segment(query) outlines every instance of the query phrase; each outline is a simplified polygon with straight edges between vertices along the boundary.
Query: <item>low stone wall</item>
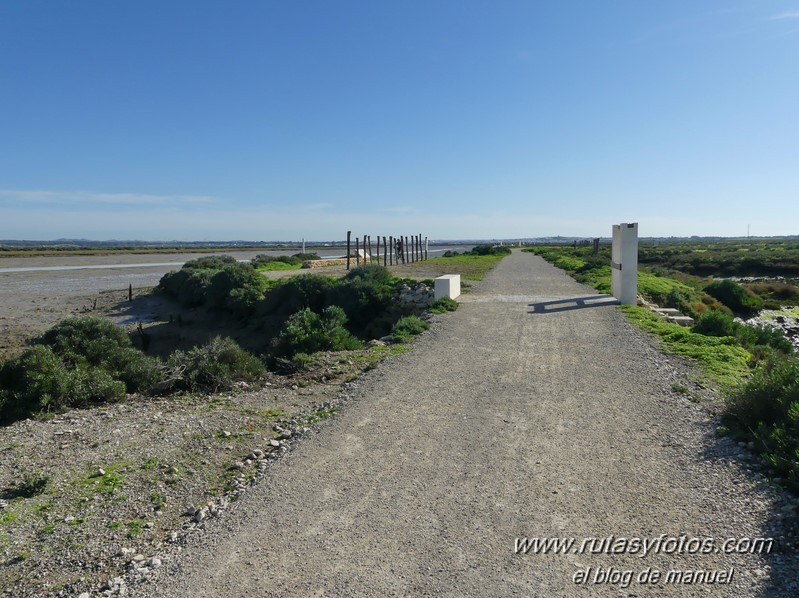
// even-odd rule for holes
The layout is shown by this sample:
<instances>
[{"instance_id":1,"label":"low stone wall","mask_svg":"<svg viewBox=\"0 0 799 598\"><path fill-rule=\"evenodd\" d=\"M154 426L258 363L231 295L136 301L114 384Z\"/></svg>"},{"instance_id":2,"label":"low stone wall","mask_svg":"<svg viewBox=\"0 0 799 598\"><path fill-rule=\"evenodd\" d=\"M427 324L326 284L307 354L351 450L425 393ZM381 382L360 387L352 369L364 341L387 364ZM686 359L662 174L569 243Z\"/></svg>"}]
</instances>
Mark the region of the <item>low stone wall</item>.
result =
<instances>
[{"instance_id":1,"label":"low stone wall","mask_svg":"<svg viewBox=\"0 0 799 598\"><path fill-rule=\"evenodd\" d=\"M346 265L347 261L346 258L341 258L339 259L309 260L303 262L303 268L320 268L324 267L333 266ZM351 258L351 261L354 265L355 260Z\"/></svg>"}]
</instances>

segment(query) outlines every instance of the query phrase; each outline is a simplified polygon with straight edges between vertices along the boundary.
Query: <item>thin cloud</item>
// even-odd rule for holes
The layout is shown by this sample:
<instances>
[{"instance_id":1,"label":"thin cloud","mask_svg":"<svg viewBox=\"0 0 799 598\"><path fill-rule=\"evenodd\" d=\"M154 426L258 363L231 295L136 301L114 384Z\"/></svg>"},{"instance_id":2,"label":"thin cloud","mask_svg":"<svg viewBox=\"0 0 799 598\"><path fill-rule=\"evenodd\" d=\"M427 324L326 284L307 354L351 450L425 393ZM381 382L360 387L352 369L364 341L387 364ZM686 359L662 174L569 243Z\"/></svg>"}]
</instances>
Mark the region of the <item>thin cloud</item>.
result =
<instances>
[{"instance_id":1,"label":"thin cloud","mask_svg":"<svg viewBox=\"0 0 799 598\"><path fill-rule=\"evenodd\" d=\"M791 11L786 11L782 13L772 16L767 20L774 20L795 19L799 19L799 10L793 10Z\"/></svg>"},{"instance_id":2,"label":"thin cloud","mask_svg":"<svg viewBox=\"0 0 799 598\"><path fill-rule=\"evenodd\" d=\"M101 193L81 191L15 190L0 189L0 201L27 204L77 204L82 203L101 204L136 205L203 204L215 203L215 199L209 196L177 195L162 195L127 193Z\"/></svg>"},{"instance_id":3,"label":"thin cloud","mask_svg":"<svg viewBox=\"0 0 799 598\"><path fill-rule=\"evenodd\" d=\"M312 210L321 210L328 209L334 207L333 204L329 203L314 203L312 204L308 204L305 208Z\"/></svg>"}]
</instances>

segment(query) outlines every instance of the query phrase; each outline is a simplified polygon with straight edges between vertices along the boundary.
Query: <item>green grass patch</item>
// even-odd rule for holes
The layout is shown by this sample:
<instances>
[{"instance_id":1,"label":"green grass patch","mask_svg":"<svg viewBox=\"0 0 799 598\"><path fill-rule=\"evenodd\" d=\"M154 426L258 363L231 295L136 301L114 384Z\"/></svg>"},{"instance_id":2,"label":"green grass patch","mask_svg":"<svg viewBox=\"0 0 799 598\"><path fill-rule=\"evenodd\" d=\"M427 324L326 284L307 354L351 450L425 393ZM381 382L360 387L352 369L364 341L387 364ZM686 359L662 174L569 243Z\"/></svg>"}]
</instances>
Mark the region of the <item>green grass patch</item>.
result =
<instances>
[{"instance_id":1,"label":"green grass patch","mask_svg":"<svg viewBox=\"0 0 799 598\"><path fill-rule=\"evenodd\" d=\"M431 313L439 314L443 314L449 312L457 310L458 306L458 302L448 297L442 297L434 302L431 307L430 310Z\"/></svg>"},{"instance_id":2,"label":"green grass patch","mask_svg":"<svg viewBox=\"0 0 799 598\"><path fill-rule=\"evenodd\" d=\"M136 520L125 523L128 530L127 534L129 538L134 538L140 536L146 526L146 522L139 520Z\"/></svg>"},{"instance_id":3,"label":"green grass patch","mask_svg":"<svg viewBox=\"0 0 799 598\"><path fill-rule=\"evenodd\" d=\"M406 316L397 321L393 328L392 335L395 343L408 343L413 336L420 334L430 328L428 324L416 316Z\"/></svg>"},{"instance_id":4,"label":"green grass patch","mask_svg":"<svg viewBox=\"0 0 799 598\"><path fill-rule=\"evenodd\" d=\"M731 388L747 379L750 373L749 364L752 355L737 343L734 337L714 337L696 333L685 327L667 322L647 309L636 306L619 306L630 321L646 331L657 335L661 340L665 349L672 353L693 359L700 367L707 378L723 388Z\"/></svg>"},{"instance_id":5,"label":"green grass patch","mask_svg":"<svg viewBox=\"0 0 799 598\"><path fill-rule=\"evenodd\" d=\"M462 279L479 281L483 279L486 273L496 266L497 263L503 259L504 255L459 255L451 257L446 257L432 258L419 264L441 265L447 273L460 274Z\"/></svg>"},{"instance_id":6,"label":"green grass patch","mask_svg":"<svg viewBox=\"0 0 799 598\"><path fill-rule=\"evenodd\" d=\"M279 271L296 270L302 268L302 262L296 264L292 263L288 263L279 261L273 261L266 263L261 263L256 265L255 268L258 271Z\"/></svg>"},{"instance_id":7,"label":"green grass patch","mask_svg":"<svg viewBox=\"0 0 799 598\"><path fill-rule=\"evenodd\" d=\"M5 525L10 524L17 520L19 516L18 513L7 508L0 513L0 524Z\"/></svg>"}]
</instances>

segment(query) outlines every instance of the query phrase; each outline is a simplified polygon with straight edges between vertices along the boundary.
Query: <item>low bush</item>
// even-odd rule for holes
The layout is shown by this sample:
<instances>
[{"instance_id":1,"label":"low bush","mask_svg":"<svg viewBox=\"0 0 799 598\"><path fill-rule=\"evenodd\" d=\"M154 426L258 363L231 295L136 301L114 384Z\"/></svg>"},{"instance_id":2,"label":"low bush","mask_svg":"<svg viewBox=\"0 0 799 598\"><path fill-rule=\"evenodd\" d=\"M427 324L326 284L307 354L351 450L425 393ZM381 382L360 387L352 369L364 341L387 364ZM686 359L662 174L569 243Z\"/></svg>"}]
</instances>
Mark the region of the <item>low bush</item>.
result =
<instances>
[{"instance_id":1,"label":"low bush","mask_svg":"<svg viewBox=\"0 0 799 598\"><path fill-rule=\"evenodd\" d=\"M240 263L230 256L210 256L187 262L179 271L166 273L159 282L157 290L171 297L187 308L201 306L228 311L233 315L241 317L251 314L262 297L268 284L265 278L256 271L250 264Z\"/></svg>"},{"instance_id":2,"label":"low bush","mask_svg":"<svg viewBox=\"0 0 799 598\"><path fill-rule=\"evenodd\" d=\"M756 315L762 308L762 301L752 293L736 282L730 279L725 279L712 282L704 287L704 291L721 302L736 314L745 317L750 317Z\"/></svg>"},{"instance_id":3,"label":"low bush","mask_svg":"<svg viewBox=\"0 0 799 598\"><path fill-rule=\"evenodd\" d=\"M765 309L778 309L782 305L799 305L799 289L796 285L785 282L773 281L763 282L744 283L744 288L762 300Z\"/></svg>"},{"instance_id":4,"label":"low bush","mask_svg":"<svg viewBox=\"0 0 799 598\"><path fill-rule=\"evenodd\" d=\"M323 259L316 253L304 253L300 252L293 255L292 257L296 258L301 261L310 261Z\"/></svg>"},{"instance_id":5,"label":"low bush","mask_svg":"<svg viewBox=\"0 0 799 598\"><path fill-rule=\"evenodd\" d=\"M506 246L501 246L485 244L475 246L469 251L464 253L464 255L511 255L511 248Z\"/></svg>"},{"instance_id":6,"label":"low bush","mask_svg":"<svg viewBox=\"0 0 799 598\"><path fill-rule=\"evenodd\" d=\"M161 371L158 360L146 355L134 347L127 334L109 321L94 316L65 319L49 330L19 357L4 364L0 372L0 391L2 398L0 418L13 419L44 411L50 411L120 400L125 397L126 392L147 392L161 381Z\"/></svg>"},{"instance_id":7,"label":"low bush","mask_svg":"<svg viewBox=\"0 0 799 598\"><path fill-rule=\"evenodd\" d=\"M175 351L170 357L167 364L170 370L177 373L172 382L175 387L192 391L203 390L217 391L231 389L237 381L251 382L262 376L265 370L264 364L257 358L240 347L236 342L229 338L215 337L208 344L185 351Z\"/></svg>"},{"instance_id":8,"label":"low bush","mask_svg":"<svg viewBox=\"0 0 799 598\"><path fill-rule=\"evenodd\" d=\"M430 308L431 313L441 314L457 310L459 304L454 300L448 297L442 297L434 302Z\"/></svg>"},{"instance_id":9,"label":"low bush","mask_svg":"<svg viewBox=\"0 0 799 598\"><path fill-rule=\"evenodd\" d=\"M54 354L69 368L86 369L99 368L112 378L124 382L127 392L146 391L156 384L159 378L157 360L146 355L134 347L125 331L106 319L88 316L63 320L34 342L51 348ZM95 386L100 385L99 379L91 383Z\"/></svg>"},{"instance_id":10,"label":"low bush","mask_svg":"<svg viewBox=\"0 0 799 598\"><path fill-rule=\"evenodd\" d=\"M693 332L715 337L733 337L742 346L754 354L754 362L771 353L759 351L757 347L768 347L785 355L794 354L794 349L792 343L779 329L764 325L751 326L736 321L728 314L713 310L709 310L701 315L692 328Z\"/></svg>"},{"instance_id":11,"label":"low bush","mask_svg":"<svg viewBox=\"0 0 799 598\"><path fill-rule=\"evenodd\" d=\"M341 281L331 287L328 297L328 304L342 307L347 317L349 330L358 336L378 338L387 334L396 318L389 315L393 303L397 282L393 280L387 267L369 264L352 269Z\"/></svg>"},{"instance_id":12,"label":"low bush","mask_svg":"<svg viewBox=\"0 0 799 598\"><path fill-rule=\"evenodd\" d=\"M428 324L416 316L406 316L398 320L394 325L392 331L393 340L398 343L406 343L410 341L412 336L420 334L429 328Z\"/></svg>"},{"instance_id":13,"label":"low bush","mask_svg":"<svg viewBox=\"0 0 799 598\"><path fill-rule=\"evenodd\" d=\"M16 359L6 363L0 371L0 385L2 396L0 403L0 420L11 421L41 412L56 411L67 408L119 400L125 397L126 386L124 382L112 378L110 374L102 369L84 364L77 365L65 363L48 345L35 345Z\"/></svg>"},{"instance_id":14,"label":"low bush","mask_svg":"<svg viewBox=\"0 0 799 598\"><path fill-rule=\"evenodd\" d=\"M780 329L763 324L759 324L754 326L748 325L739 325L736 334L736 338L740 343L751 351L757 346L769 347L785 355L790 355L796 353L793 345Z\"/></svg>"},{"instance_id":15,"label":"low bush","mask_svg":"<svg viewBox=\"0 0 799 598\"><path fill-rule=\"evenodd\" d=\"M736 323L731 315L714 310L711 310L704 313L697 319L692 328L693 332L711 336L722 337L727 336L734 337L739 325Z\"/></svg>"},{"instance_id":16,"label":"low bush","mask_svg":"<svg viewBox=\"0 0 799 598\"><path fill-rule=\"evenodd\" d=\"M257 305L257 313L264 315L276 315L286 317L302 309L307 308L319 313L327 306L329 292L334 282L331 278L314 274L309 274L289 278L278 283L270 290L266 294L265 298Z\"/></svg>"},{"instance_id":17,"label":"low bush","mask_svg":"<svg viewBox=\"0 0 799 598\"><path fill-rule=\"evenodd\" d=\"M799 363L796 359L783 357L768 361L756 369L751 378L730 395L727 404L727 417L730 423L739 433L755 440L757 449L777 472L785 478L794 491L799 491L799 403Z\"/></svg>"},{"instance_id":18,"label":"low bush","mask_svg":"<svg viewBox=\"0 0 799 598\"><path fill-rule=\"evenodd\" d=\"M218 309L230 307L229 299L232 292L237 291L237 300L241 301L242 297L254 297L253 306L256 300L260 299L266 284L265 278L261 275L249 264L235 263L226 266L212 275L204 303L209 307Z\"/></svg>"},{"instance_id":19,"label":"low bush","mask_svg":"<svg viewBox=\"0 0 799 598\"><path fill-rule=\"evenodd\" d=\"M345 313L340 307L331 306L324 309L320 314L308 309L303 309L289 317L283 329L278 336L275 343L274 355L278 357L293 357L300 353L310 354L320 351L329 350L334 351L355 349L361 347L361 343L345 327L347 320Z\"/></svg>"}]
</instances>

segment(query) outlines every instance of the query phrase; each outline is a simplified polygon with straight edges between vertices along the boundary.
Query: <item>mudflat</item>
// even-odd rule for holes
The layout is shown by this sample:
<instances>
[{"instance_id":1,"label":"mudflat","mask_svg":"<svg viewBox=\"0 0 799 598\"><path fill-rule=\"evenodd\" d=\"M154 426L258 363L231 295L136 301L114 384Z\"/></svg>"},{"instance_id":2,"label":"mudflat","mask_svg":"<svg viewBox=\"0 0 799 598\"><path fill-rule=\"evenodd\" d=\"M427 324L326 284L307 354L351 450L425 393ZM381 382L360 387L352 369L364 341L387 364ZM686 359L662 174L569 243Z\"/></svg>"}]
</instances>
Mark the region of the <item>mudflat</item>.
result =
<instances>
[{"instance_id":1,"label":"mudflat","mask_svg":"<svg viewBox=\"0 0 799 598\"><path fill-rule=\"evenodd\" d=\"M138 296L155 286L165 273L179 269L181 264L193 259L211 255L232 255L240 260L248 260L265 251L221 251L217 253L177 253L43 256L0 258L0 359L17 354L26 342L42 333L64 318L91 313L106 315L118 310L128 298L128 286L133 285L134 295ZM2 269L100 266L100 268L14 272L2 272ZM298 273L297 270L264 273L275 278ZM153 264L154 263L171 265L114 268L115 265Z\"/></svg>"}]
</instances>

